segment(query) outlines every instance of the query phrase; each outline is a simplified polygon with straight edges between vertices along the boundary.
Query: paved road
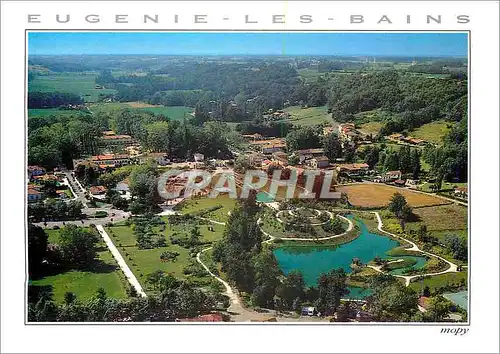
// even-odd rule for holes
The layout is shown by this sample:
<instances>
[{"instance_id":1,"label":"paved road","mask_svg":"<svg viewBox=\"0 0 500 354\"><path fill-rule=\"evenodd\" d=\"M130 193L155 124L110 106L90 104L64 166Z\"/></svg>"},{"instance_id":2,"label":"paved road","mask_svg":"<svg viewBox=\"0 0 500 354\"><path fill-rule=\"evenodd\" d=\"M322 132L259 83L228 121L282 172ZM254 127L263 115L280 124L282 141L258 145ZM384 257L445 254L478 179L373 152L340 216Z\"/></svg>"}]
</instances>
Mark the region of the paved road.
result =
<instances>
[{"instance_id":1,"label":"paved road","mask_svg":"<svg viewBox=\"0 0 500 354\"><path fill-rule=\"evenodd\" d=\"M97 225L96 227L98 231L102 237L110 251L125 275L130 284L136 289L137 293L143 297L147 297L136 277L130 269L111 239L104 229L102 225Z\"/></svg>"},{"instance_id":2,"label":"paved road","mask_svg":"<svg viewBox=\"0 0 500 354\"><path fill-rule=\"evenodd\" d=\"M91 207L86 203L88 202L85 196L85 190L80 183L69 171L65 170L64 172L69 185L72 191L77 196L73 200L81 201L84 207L81 212L89 217L85 218L87 219L62 221L54 221L38 222L33 224L46 228L51 228L55 226L63 227L64 225L73 224L80 226L88 226L92 224L97 225L104 225L111 222L112 223L122 221L130 217L131 213L116 209L115 209L109 204L102 207ZM96 211L107 211L108 216L101 218L94 218L93 216Z\"/></svg>"}]
</instances>

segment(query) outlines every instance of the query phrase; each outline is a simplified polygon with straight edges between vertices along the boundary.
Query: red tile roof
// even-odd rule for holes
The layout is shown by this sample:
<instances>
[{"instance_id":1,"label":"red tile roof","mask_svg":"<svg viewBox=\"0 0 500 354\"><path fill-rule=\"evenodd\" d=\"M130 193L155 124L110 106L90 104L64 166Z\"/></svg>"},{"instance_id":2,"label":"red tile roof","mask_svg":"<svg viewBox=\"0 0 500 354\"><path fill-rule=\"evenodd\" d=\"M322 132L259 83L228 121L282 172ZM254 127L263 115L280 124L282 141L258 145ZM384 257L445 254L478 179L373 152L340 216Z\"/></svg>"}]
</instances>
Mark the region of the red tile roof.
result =
<instances>
[{"instance_id":1,"label":"red tile roof","mask_svg":"<svg viewBox=\"0 0 500 354\"><path fill-rule=\"evenodd\" d=\"M101 194L106 192L106 187L102 186L93 186L89 188L91 194Z\"/></svg>"},{"instance_id":2,"label":"red tile roof","mask_svg":"<svg viewBox=\"0 0 500 354\"><path fill-rule=\"evenodd\" d=\"M207 314L192 318L180 319L176 320L179 322L223 322L223 317L220 313L216 313L214 314Z\"/></svg>"}]
</instances>

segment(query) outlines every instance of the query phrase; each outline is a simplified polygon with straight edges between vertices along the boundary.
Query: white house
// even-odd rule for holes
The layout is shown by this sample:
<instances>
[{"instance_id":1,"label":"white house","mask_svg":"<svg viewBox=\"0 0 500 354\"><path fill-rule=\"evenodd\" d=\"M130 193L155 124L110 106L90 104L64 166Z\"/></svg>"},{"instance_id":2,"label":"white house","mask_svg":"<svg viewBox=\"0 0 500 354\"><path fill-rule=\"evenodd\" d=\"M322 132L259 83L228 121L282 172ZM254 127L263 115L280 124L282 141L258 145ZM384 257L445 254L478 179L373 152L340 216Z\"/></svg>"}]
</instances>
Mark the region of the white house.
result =
<instances>
[{"instance_id":1,"label":"white house","mask_svg":"<svg viewBox=\"0 0 500 354\"><path fill-rule=\"evenodd\" d=\"M193 155L194 157L195 162L202 162L204 159L204 155L200 153L196 153Z\"/></svg>"},{"instance_id":2,"label":"white house","mask_svg":"<svg viewBox=\"0 0 500 354\"><path fill-rule=\"evenodd\" d=\"M388 182L396 180L400 180L402 176L402 172L398 170L396 171L390 171L386 173L386 174L382 176L382 181L384 182Z\"/></svg>"},{"instance_id":3,"label":"white house","mask_svg":"<svg viewBox=\"0 0 500 354\"><path fill-rule=\"evenodd\" d=\"M325 156L319 156L321 157L316 157L311 159L310 162L309 161L311 167L316 168L323 168L328 166L329 164L329 159Z\"/></svg>"}]
</instances>

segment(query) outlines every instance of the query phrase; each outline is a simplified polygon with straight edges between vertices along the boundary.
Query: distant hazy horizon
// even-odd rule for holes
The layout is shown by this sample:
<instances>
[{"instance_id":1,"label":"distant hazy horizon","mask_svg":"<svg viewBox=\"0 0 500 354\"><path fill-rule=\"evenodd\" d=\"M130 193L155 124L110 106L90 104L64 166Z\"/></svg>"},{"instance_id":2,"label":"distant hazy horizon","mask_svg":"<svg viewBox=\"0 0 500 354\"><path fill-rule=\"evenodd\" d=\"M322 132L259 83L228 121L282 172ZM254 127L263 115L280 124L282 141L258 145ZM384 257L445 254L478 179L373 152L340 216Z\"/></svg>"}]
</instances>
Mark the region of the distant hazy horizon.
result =
<instances>
[{"instance_id":1,"label":"distant hazy horizon","mask_svg":"<svg viewBox=\"0 0 500 354\"><path fill-rule=\"evenodd\" d=\"M212 56L216 57L239 56L320 56L355 57L450 58L466 58L468 54L468 33L319 33L287 32L281 33L259 32L253 33L227 32L29 32L28 37L28 52L30 56L116 55L133 56Z\"/></svg>"}]
</instances>

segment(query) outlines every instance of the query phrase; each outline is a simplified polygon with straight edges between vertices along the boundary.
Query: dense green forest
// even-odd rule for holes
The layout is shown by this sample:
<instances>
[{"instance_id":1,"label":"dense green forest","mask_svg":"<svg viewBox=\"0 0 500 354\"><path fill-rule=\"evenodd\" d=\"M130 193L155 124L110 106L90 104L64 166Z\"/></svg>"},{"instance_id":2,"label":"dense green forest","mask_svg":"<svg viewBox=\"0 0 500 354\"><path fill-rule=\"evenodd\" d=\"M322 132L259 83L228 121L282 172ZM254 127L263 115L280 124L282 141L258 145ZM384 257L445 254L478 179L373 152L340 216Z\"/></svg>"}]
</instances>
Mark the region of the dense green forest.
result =
<instances>
[{"instance_id":1,"label":"dense green forest","mask_svg":"<svg viewBox=\"0 0 500 354\"><path fill-rule=\"evenodd\" d=\"M78 105L84 102L82 98L78 95L70 93L52 92L29 92L28 97L28 109L39 108L55 108L67 105Z\"/></svg>"},{"instance_id":2,"label":"dense green forest","mask_svg":"<svg viewBox=\"0 0 500 354\"><path fill-rule=\"evenodd\" d=\"M387 58L378 63L370 63L359 58L305 57L244 57L240 58L202 57L95 56L81 57L62 57L35 57L28 59L31 66L29 74L30 81L36 80L37 76L65 72L94 72L96 85L116 90L114 94L103 94L101 99L110 99L114 101L138 101L157 105L194 107L194 117L185 118L183 122L175 121L164 115L135 109L101 110L95 112L32 118L28 121L29 133L29 162L53 168L61 163L71 166L71 159L98 152L97 143L102 130L113 129L118 134L131 135L150 151L166 151L174 157L186 158L198 151L203 151L207 157L228 157L232 149L241 143L240 134L260 133L265 136L288 137L289 147L315 147L330 144L322 141L320 129L306 131L287 120L269 121L265 117L269 109L282 109L288 106L317 107L326 106L334 122L379 121L382 127L375 139L396 132L411 135L414 130L425 124L437 121L446 122L451 128L439 146L430 146L420 155L431 166L431 174L440 179L467 179L467 99L468 85L466 60L460 59L421 59L416 63L410 58ZM371 166L396 167L411 171L406 162L396 163L398 152L375 148L365 152L346 149L333 152L331 157L343 157L347 161L366 160ZM55 92L29 92L28 108L55 107L83 103L78 95ZM224 122L238 123L233 131ZM301 136L306 137L301 143L294 144Z\"/></svg>"}]
</instances>

